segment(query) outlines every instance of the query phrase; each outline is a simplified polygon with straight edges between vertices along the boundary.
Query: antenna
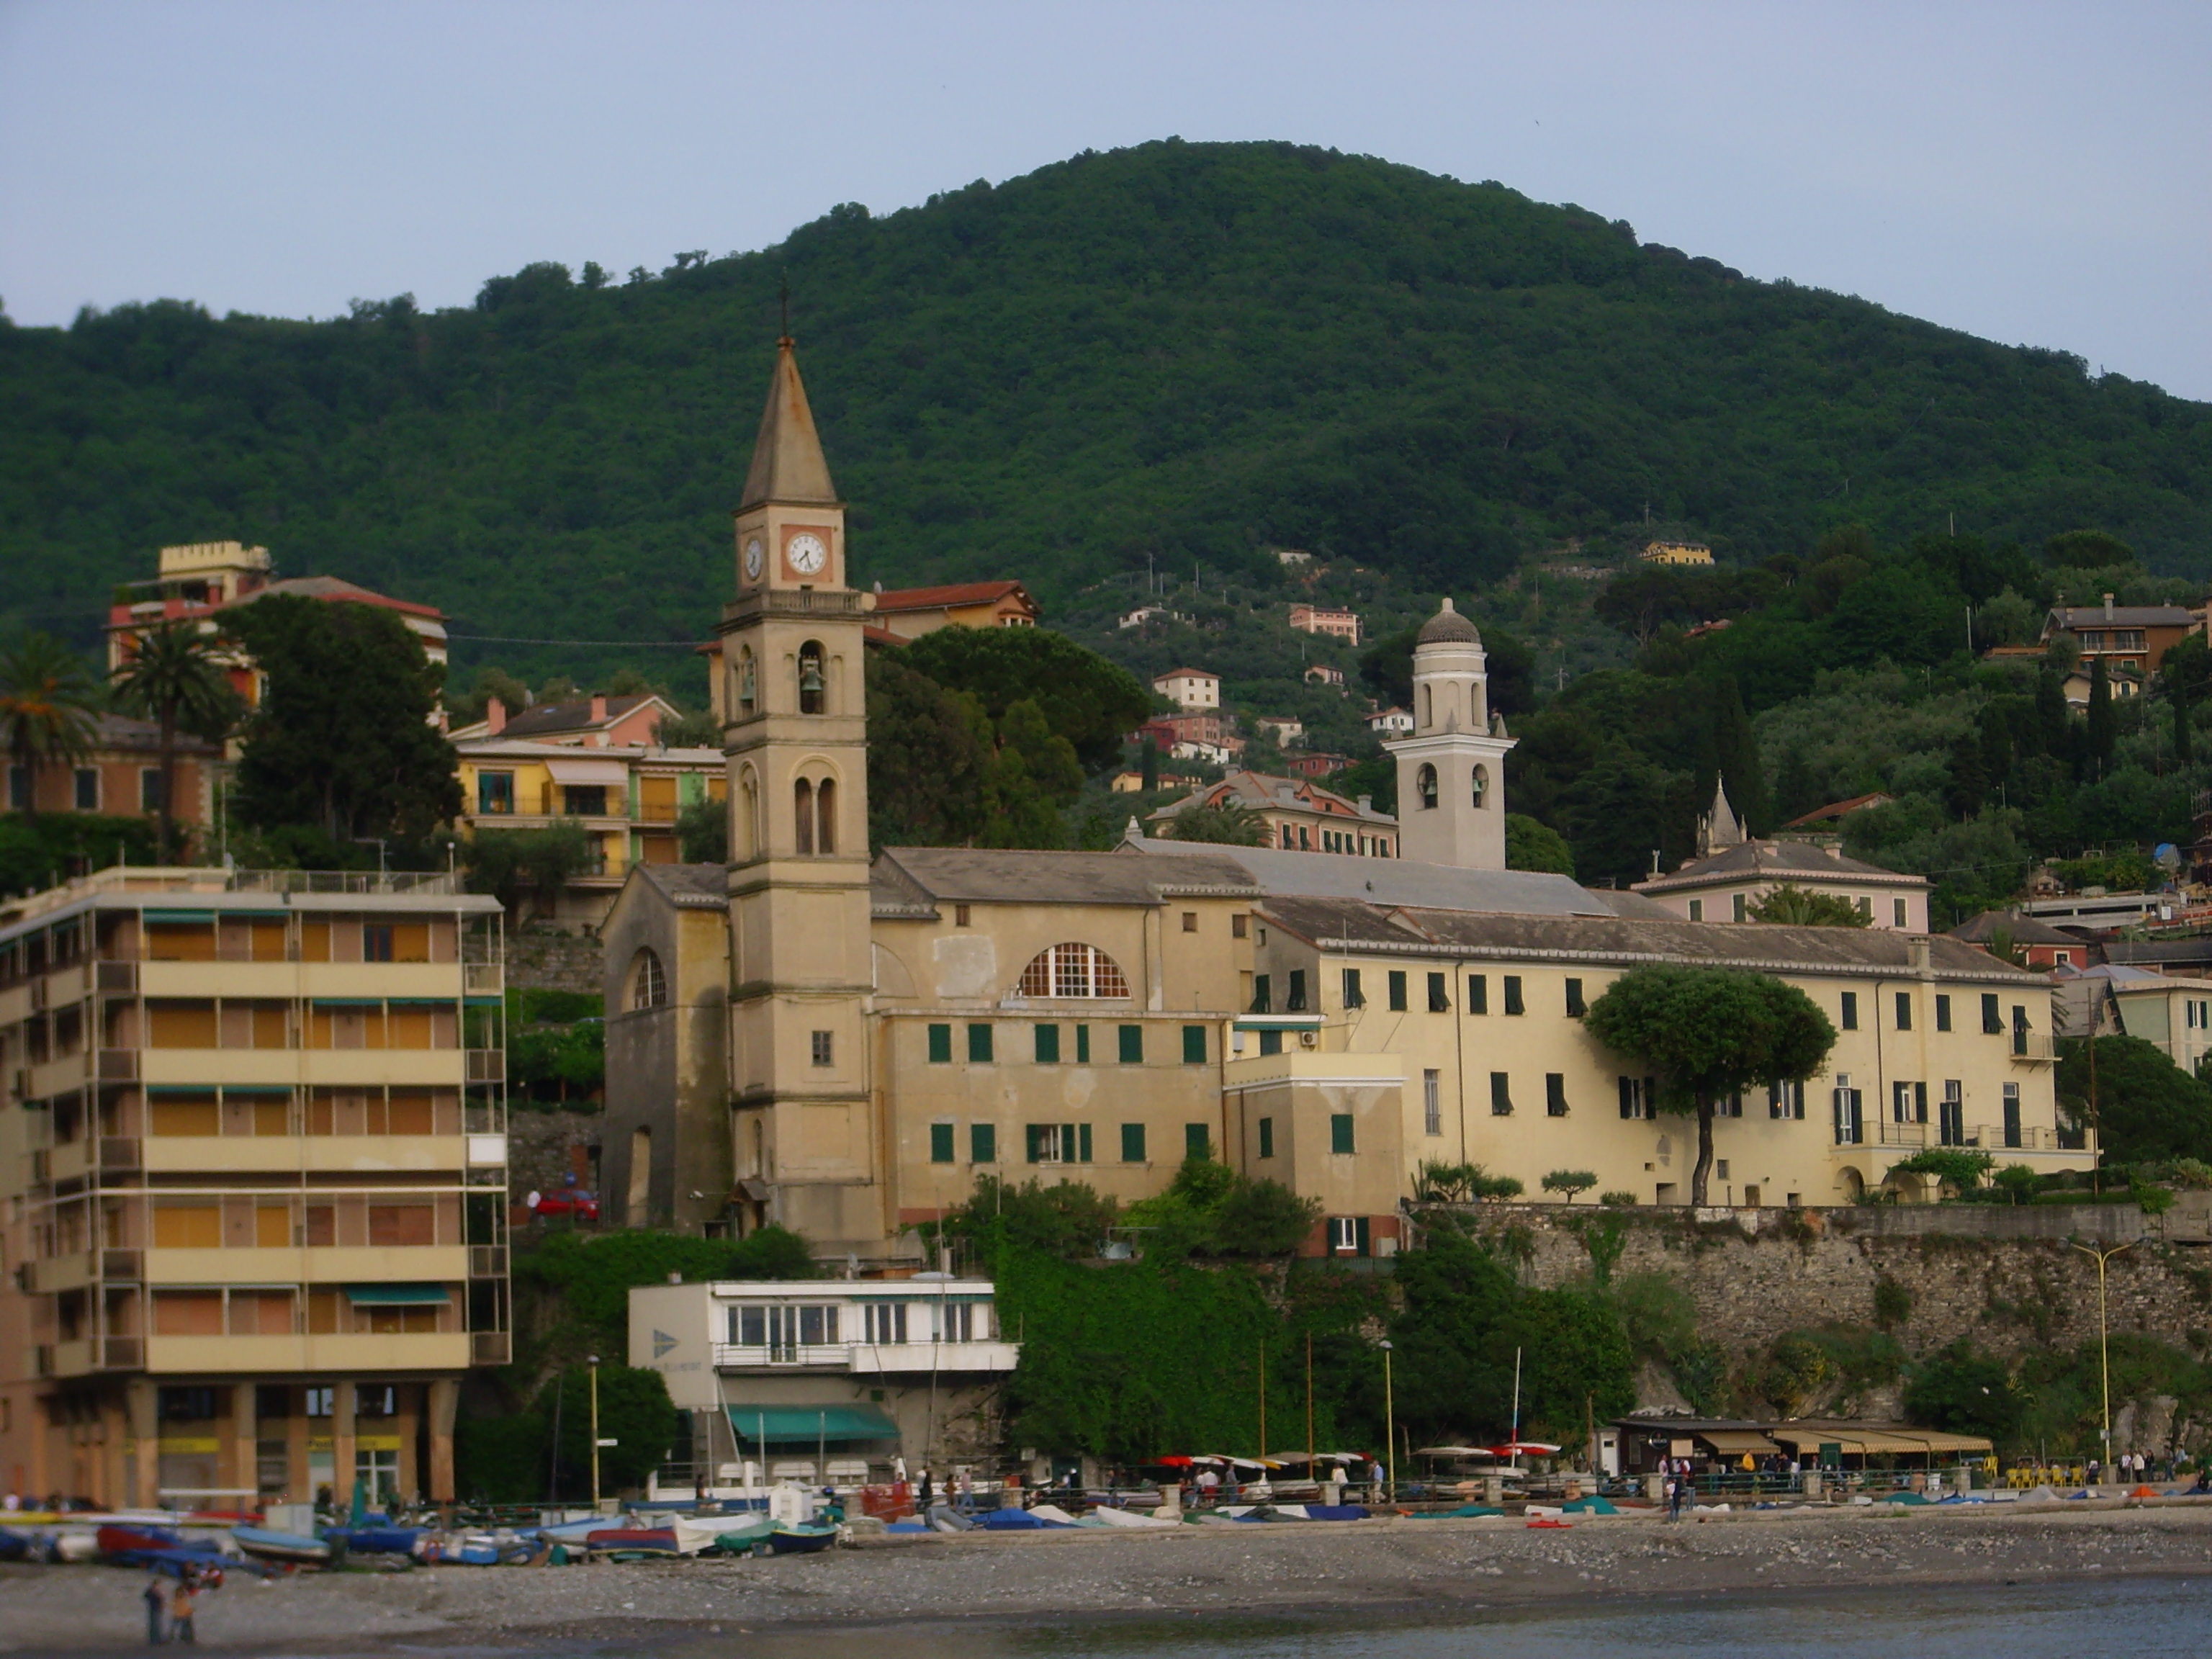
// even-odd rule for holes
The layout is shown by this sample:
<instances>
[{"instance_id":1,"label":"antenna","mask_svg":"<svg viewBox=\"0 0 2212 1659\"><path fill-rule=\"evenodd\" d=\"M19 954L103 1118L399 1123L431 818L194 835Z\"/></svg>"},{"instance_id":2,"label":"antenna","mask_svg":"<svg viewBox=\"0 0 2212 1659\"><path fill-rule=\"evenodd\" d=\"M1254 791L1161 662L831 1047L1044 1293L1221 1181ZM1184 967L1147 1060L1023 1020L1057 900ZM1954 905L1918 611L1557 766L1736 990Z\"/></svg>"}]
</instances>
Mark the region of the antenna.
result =
<instances>
[{"instance_id":1,"label":"antenna","mask_svg":"<svg viewBox=\"0 0 2212 1659\"><path fill-rule=\"evenodd\" d=\"M780 338L787 340L790 337L787 276L780 276Z\"/></svg>"}]
</instances>

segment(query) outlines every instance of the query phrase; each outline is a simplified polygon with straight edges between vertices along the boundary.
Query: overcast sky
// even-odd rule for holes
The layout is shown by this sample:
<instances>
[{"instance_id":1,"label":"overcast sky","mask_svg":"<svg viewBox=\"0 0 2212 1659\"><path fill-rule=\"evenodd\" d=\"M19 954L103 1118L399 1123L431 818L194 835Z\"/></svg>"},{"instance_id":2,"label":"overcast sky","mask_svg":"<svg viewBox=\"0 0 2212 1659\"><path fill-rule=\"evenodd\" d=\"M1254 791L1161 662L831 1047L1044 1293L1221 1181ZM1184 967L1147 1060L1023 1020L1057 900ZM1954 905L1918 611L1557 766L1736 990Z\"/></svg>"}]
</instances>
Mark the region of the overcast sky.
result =
<instances>
[{"instance_id":1,"label":"overcast sky","mask_svg":"<svg viewBox=\"0 0 2212 1659\"><path fill-rule=\"evenodd\" d=\"M2212 5L1996 3L1417 4L1097 0L1000 4L502 0L257 3L222 0L0 0L0 299L19 323L64 323L82 306L173 295L227 309L309 316L409 290L426 307L467 303L483 278L538 259L661 269L678 249L756 249L844 200L884 212L981 177L1000 181L1073 153L1154 139L1286 139L1359 151L1631 220L1640 234L1768 276L1838 289L1997 340L2055 347L2191 398L2212 396Z\"/></svg>"}]
</instances>

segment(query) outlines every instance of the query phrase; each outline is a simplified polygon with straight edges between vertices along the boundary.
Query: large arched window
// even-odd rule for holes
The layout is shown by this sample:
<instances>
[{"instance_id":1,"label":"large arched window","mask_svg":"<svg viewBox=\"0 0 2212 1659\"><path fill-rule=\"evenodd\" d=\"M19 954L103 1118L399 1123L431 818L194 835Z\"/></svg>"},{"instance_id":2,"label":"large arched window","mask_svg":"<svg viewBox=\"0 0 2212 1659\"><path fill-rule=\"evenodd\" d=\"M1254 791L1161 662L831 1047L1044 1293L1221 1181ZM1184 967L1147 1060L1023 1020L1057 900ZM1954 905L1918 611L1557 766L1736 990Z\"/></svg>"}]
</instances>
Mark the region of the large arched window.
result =
<instances>
[{"instance_id":1,"label":"large arched window","mask_svg":"<svg viewBox=\"0 0 2212 1659\"><path fill-rule=\"evenodd\" d=\"M799 710L802 714L819 714L826 712L827 686L823 648L818 641L808 641L801 646L798 658L798 681Z\"/></svg>"},{"instance_id":2,"label":"large arched window","mask_svg":"<svg viewBox=\"0 0 2212 1659\"><path fill-rule=\"evenodd\" d=\"M823 856L836 854L837 842L836 819L836 787L834 780L824 778L819 781L816 790L816 850Z\"/></svg>"},{"instance_id":3,"label":"large arched window","mask_svg":"<svg viewBox=\"0 0 2212 1659\"><path fill-rule=\"evenodd\" d=\"M811 855L815 851L813 787L810 781L803 777L795 781L793 787L796 852L802 856Z\"/></svg>"},{"instance_id":4,"label":"large arched window","mask_svg":"<svg viewBox=\"0 0 2212 1659\"><path fill-rule=\"evenodd\" d=\"M641 948L634 957L629 975L628 1006L634 1011L664 1006L667 1001L667 987L662 965L655 951L649 948Z\"/></svg>"},{"instance_id":5,"label":"large arched window","mask_svg":"<svg viewBox=\"0 0 2212 1659\"><path fill-rule=\"evenodd\" d=\"M1021 995L1039 998L1127 999L1131 994L1123 971L1106 953L1084 943L1069 942L1055 945L1035 957L1022 973L1018 988Z\"/></svg>"},{"instance_id":6,"label":"large arched window","mask_svg":"<svg viewBox=\"0 0 2212 1659\"><path fill-rule=\"evenodd\" d=\"M1425 763L1419 768L1416 776L1416 787L1419 806L1426 811L1435 809L1438 804L1438 782L1437 771L1433 764Z\"/></svg>"},{"instance_id":7,"label":"large arched window","mask_svg":"<svg viewBox=\"0 0 2212 1659\"><path fill-rule=\"evenodd\" d=\"M1488 781L1486 767L1479 763L1473 768L1471 793L1472 804L1477 809L1484 807L1486 800Z\"/></svg>"}]
</instances>

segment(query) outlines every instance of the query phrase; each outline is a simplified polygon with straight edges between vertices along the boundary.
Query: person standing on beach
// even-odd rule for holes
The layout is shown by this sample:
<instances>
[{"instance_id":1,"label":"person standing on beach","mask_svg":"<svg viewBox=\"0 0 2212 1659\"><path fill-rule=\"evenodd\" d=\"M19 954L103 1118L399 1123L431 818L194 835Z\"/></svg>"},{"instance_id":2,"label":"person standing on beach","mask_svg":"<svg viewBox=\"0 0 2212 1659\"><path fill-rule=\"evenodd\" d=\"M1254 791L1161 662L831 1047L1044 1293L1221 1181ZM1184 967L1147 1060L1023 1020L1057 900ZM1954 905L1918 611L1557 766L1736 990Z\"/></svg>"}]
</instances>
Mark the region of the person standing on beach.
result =
<instances>
[{"instance_id":1,"label":"person standing on beach","mask_svg":"<svg viewBox=\"0 0 2212 1659\"><path fill-rule=\"evenodd\" d=\"M171 1638L179 1644L197 1645L194 1621L196 1585L189 1574L180 1581L178 1588L171 1598Z\"/></svg>"},{"instance_id":2,"label":"person standing on beach","mask_svg":"<svg viewBox=\"0 0 2212 1659\"><path fill-rule=\"evenodd\" d=\"M149 1577L142 1595L146 1607L149 1645L161 1645L166 1638L167 1601L161 1576L156 1574Z\"/></svg>"}]
</instances>

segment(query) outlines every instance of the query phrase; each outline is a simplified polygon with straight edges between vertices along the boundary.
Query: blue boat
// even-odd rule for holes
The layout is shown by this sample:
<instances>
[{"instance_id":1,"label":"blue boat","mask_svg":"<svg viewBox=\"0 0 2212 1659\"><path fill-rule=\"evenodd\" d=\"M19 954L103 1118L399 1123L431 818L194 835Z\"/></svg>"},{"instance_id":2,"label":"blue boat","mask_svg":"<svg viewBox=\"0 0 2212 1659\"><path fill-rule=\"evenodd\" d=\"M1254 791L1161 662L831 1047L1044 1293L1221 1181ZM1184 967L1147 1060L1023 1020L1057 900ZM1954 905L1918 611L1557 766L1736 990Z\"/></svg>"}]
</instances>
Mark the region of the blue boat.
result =
<instances>
[{"instance_id":1,"label":"blue boat","mask_svg":"<svg viewBox=\"0 0 2212 1659\"><path fill-rule=\"evenodd\" d=\"M785 1522L778 1522L768 1537L769 1547L776 1554L817 1553L828 1548L836 1542L838 1529L836 1526Z\"/></svg>"},{"instance_id":2,"label":"blue boat","mask_svg":"<svg viewBox=\"0 0 2212 1659\"><path fill-rule=\"evenodd\" d=\"M242 1525L233 1528L233 1535L245 1553L259 1559L294 1565L327 1565L337 1553L343 1553L343 1545L336 1546L324 1539Z\"/></svg>"}]
</instances>

